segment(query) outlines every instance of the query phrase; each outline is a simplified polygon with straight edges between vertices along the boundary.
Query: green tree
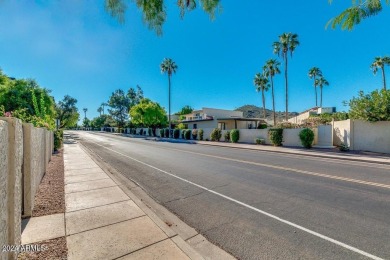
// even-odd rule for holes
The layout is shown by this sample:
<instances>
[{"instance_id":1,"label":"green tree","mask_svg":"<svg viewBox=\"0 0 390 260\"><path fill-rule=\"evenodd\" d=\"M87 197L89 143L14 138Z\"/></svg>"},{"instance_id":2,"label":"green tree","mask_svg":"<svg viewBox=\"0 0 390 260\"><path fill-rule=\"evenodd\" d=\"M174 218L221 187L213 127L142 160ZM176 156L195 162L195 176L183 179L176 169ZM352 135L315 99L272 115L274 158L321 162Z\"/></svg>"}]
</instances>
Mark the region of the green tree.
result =
<instances>
[{"instance_id":1,"label":"green tree","mask_svg":"<svg viewBox=\"0 0 390 260\"><path fill-rule=\"evenodd\" d=\"M315 104L316 108L318 106L317 99L317 87L315 83L317 77L321 77L322 76L322 72L319 68L315 67L311 67L313 68L309 69L308 75L310 79L313 79L313 83L315 91Z\"/></svg>"},{"instance_id":2,"label":"green tree","mask_svg":"<svg viewBox=\"0 0 390 260\"><path fill-rule=\"evenodd\" d=\"M322 99L323 101L322 96L323 96L322 93L323 86L329 86L329 82L321 75L321 77L317 79L316 78L315 84L316 88L318 86L320 89L320 107L322 107Z\"/></svg>"},{"instance_id":3,"label":"green tree","mask_svg":"<svg viewBox=\"0 0 390 260\"><path fill-rule=\"evenodd\" d=\"M155 128L158 127L165 127L167 124L167 120L166 113L165 109L160 106L157 102L153 102L149 99L146 98L141 100L139 104L132 107L130 111L131 120L133 124L138 126Z\"/></svg>"},{"instance_id":4,"label":"green tree","mask_svg":"<svg viewBox=\"0 0 390 260\"><path fill-rule=\"evenodd\" d=\"M56 108L57 113L57 117L60 121L60 128L72 127L76 125L79 119L80 115L76 106L77 102L78 101L74 98L68 95L66 95L63 99L57 103Z\"/></svg>"},{"instance_id":5,"label":"green tree","mask_svg":"<svg viewBox=\"0 0 390 260\"><path fill-rule=\"evenodd\" d=\"M377 15L381 10L382 12L383 3L390 4L390 0L352 0L352 6L343 11L343 12L334 18L331 19L327 24L328 27L330 24L333 29L340 25L341 25L342 31L346 29L351 30L363 20L369 17ZM328 1L331 3L334 1L330 0Z\"/></svg>"},{"instance_id":6,"label":"green tree","mask_svg":"<svg viewBox=\"0 0 390 260\"><path fill-rule=\"evenodd\" d=\"M376 57L370 67L373 71L374 75L376 75L378 68L382 70L383 88L385 91L386 89L386 84L385 69L385 65L389 66L390 64L390 58L389 56L386 56L382 57Z\"/></svg>"},{"instance_id":7,"label":"green tree","mask_svg":"<svg viewBox=\"0 0 390 260\"><path fill-rule=\"evenodd\" d=\"M89 119L85 117L83 121L83 124L81 124L85 127L90 127L90 120Z\"/></svg>"},{"instance_id":8,"label":"green tree","mask_svg":"<svg viewBox=\"0 0 390 260\"><path fill-rule=\"evenodd\" d=\"M256 73L254 79L254 84L256 87L256 91L262 93L263 114L264 120L266 117L265 98L265 92L268 91L270 86L268 78L262 74L258 73Z\"/></svg>"},{"instance_id":9,"label":"green tree","mask_svg":"<svg viewBox=\"0 0 390 260\"><path fill-rule=\"evenodd\" d=\"M11 78L4 74L0 70L0 103L4 111L9 113L25 122L31 123L39 127L45 127L49 129L54 129L54 120L56 116L54 97L50 96L50 90L40 87L36 81L29 79L17 79Z\"/></svg>"},{"instance_id":10,"label":"green tree","mask_svg":"<svg viewBox=\"0 0 390 260\"><path fill-rule=\"evenodd\" d=\"M164 4L164 0L135 0L136 5L141 11L143 15L143 21L147 24L148 28L154 30L158 35L162 35L162 27L166 19L167 13L166 8ZM220 0L178 0L177 4L180 10L181 17L183 18L185 13L189 11L194 10L198 5L200 3L204 11L209 14L211 19L214 19L216 10L221 9L220 4ZM127 5L125 4L125 0L105 0L105 8L108 13L112 16L116 18L121 23L125 23L125 14L127 9Z\"/></svg>"},{"instance_id":11,"label":"green tree","mask_svg":"<svg viewBox=\"0 0 390 260\"><path fill-rule=\"evenodd\" d=\"M128 115L129 111L130 101L129 97L125 94L123 90L119 89L112 93L112 94L109 99L108 104L109 105L111 109L108 109L109 113L116 122L116 123L119 128L124 128L125 124L128 119Z\"/></svg>"},{"instance_id":12,"label":"green tree","mask_svg":"<svg viewBox=\"0 0 390 260\"><path fill-rule=\"evenodd\" d=\"M171 78L172 74L176 73L176 71L178 68L178 67L175 62L171 59L166 57L160 65L160 68L162 73L166 73L168 76L168 88L169 104L168 115L169 129L169 133L171 133L171 128L172 130L171 123Z\"/></svg>"},{"instance_id":13,"label":"green tree","mask_svg":"<svg viewBox=\"0 0 390 260\"><path fill-rule=\"evenodd\" d=\"M191 106L187 105L183 107L182 108L179 112L175 113L177 115L184 115L192 113L194 109Z\"/></svg>"},{"instance_id":14,"label":"green tree","mask_svg":"<svg viewBox=\"0 0 390 260\"><path fill-rule=\"evenodd\" d=\"M274 77L276 74L280 74L280 68L279 70L280 64L280 62L275 59L269 59L263 67L263 72L265 76L269 78L271 83L272 97L273 111L273 115L274 125L276 125L276 117L275 104L274 85L274 80L273 82Z\"/></svg>"},{"instance_id":15,"label":"green tree","mask_svg":"<svg viewBox=\"0 0 390 260\"><path fill-rule=\"evenodd\" d=\"M286 100L286 107L285 120L288 121L288 52L292 58L293 53L298 45L299 45L298 36L297 34L289 33L284 33L279 36L279 41L273 43L274 53L279 55L283 59L284 63L285 73L285 78Z\"/></svg>"},{"instance_id":16,"label":"green tree","mask_svg":"<svg viewBox=\"0 0 390 260\"><path fill-rule=\"evenodd\" d=\"M349 101L350 110L349 113L349 117L352 119L357 119L374 122L379 121L390 121L390 90L386 90L382 89L383 90L375 90L369 94L365 95L363 91L360 91L357 98L354 97L353 99Z\"/></svg>"},{"instance_id":17,"label":"green tree","mask_svg":"<svg viewBox=\"0 0 390 260\"><path fill-rule=\"evenodd\" d=\"M101 115L98 117L96 117L92 119L90 123L91 127L96 128L100 128L105 126L106 116L107 115Z\"/></svg>"},{"instance_id":18,"label":"green tree","mask_svg":"<svg viewBox=\"0 0 390 260\"><path fill-rule=\"evenodd\" d=\"M129 89L127 95L130 101L130 104L129 109L135 105L139 104L140 102L144 97L143 91L139 85L138 86L137 84L136 89L132 88Z\"/></svg>"}]
</instances>

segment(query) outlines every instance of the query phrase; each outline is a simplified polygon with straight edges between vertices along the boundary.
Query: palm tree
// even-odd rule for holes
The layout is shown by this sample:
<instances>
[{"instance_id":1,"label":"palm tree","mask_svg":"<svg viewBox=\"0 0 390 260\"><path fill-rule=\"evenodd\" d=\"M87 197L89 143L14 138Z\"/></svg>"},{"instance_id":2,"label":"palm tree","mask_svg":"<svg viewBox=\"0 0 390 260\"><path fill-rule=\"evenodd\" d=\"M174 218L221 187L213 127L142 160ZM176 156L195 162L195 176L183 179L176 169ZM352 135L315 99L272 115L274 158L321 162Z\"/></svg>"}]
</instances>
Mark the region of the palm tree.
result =
<instances>
[{"instance_id":1,"label":"palm tree","mask_svg":"<svg viewBox=\"0 0 390 260\"><path fill-rule=\"evenodd\" d=\"M103 108L101 106L97 109L97 113L98 111L101 117L103 109Z\"/></svg>"},{"instance_id":2,"label":"palm tree","mask_svg":"<svg viewBox=\"0 0 390 260\"><path fill-rule=\"evenodd\" d=\"M320 77L322 76L322 72L319 68L315 67L314 67L310 69L309 70L308 75L310 79L314 79L313 80L315 92L315 104L316 108L318 106L317 99L317 88L315 84L316 80L317 75L318 76Z\"/></svg>"},{"instance_id":3,"label":"palm tree","mask_svg":"<svg viewBox=\"0 0 390 260\"><path fill-rule=\"evenodd\" d=\"M160 68L162 73L167 73L168 77L168 81L169 85L168 86L169 104L168 114L169 128L169 132L171 136L171 77L173 73L176 73L176 71L178 68L178 67L175 62L171 59L166 57L160 65Z\"/></svg>"},{"instance_id":4,"label":"palm tree","mask_svg":"<svg viewBox=\"0 0 390 260\"><path fill-rule=\"evenodd\" d=\"M104 107L108 105L106 102L105 102L101 103L101 105L103 114L104 116L105 112Z\"/></svg>"},{"instance_id":5,"label":"palm tree","mask_svg":"<svg viewBox=\"0 0 390 260\"><path fill-rule=\"evenodd\" d=\"M298 36L297 34L289 33L283 33L283 34L279 36L279 42L275 42L273 43L274 53L277 54L283 58L285 66L285 72L286 104L286 109L285 120L288 121L288 52L292 58L292 55L297 46L299 45Z\"/></svg>"},{"instance_id":6,"label":"palm tree","mask_svg":"<svg viewBox=\"0 0 390 260\"><path fill-rule=\"evenodd\" d=\"M86 117L86 112L89 110L87 108L83 108L84 113L85 115L85 119Z\"/></svg>"},{"instance_id":7,"label":"palm tree","mask_svg":"<svg viewBox=\"0 0 390 260\"><path fill-rule=\"evenodd\" d=\"M269 81L267 77L259 73L256 73L254 79L254 84L256 87L256 91L259 92L261 91L262 93L262 97L264 120L266 117L265 98L265 91L268 91L270 86L269 83Z\"/></svg>"},{"instance_id":8,"label":"palm tree","mask_svg":"<svg viewBox=\"0 0 390 260\"><path fill-rule=\"evenodd\" d=\"M384 90L386 90L386 83L385 72L385 68L384 70L385 65L390 65L390 58L389 56L386 56L382 57L375 57L374 61L371 65L370 67L373 71L373 72L375 76L378 69L379 67L382 71L383 85Z\"/></svg>"},{"instance_id":9,"label":"palm tree","mask_svg":"<svg viewBox=\"0 0 390 260\"><path fill-rule=\"evenodd\" d=\"M279 70L280 62L275 59L269 59L263 67L263 71L264 75L265 76L269 78L271 83L272 96L273 110L273 115L274 125L276 125L276 118L275 105L274 88L274 84L273 79L276 74L280 74L280 68Z\"/></svg>"},{"instance_id":10,"label":"palm tree","mask_svg":"<svg viewBox=\"0 0 390 260\"><path fill-rule=\"evenodd\" d=\"M322 109L322 90L323 86L329 86L329 82L322 76L319 77L321 78L316 79L315 84L316 87L320 87L320 106Z\"/></svg>"}]
</instances>

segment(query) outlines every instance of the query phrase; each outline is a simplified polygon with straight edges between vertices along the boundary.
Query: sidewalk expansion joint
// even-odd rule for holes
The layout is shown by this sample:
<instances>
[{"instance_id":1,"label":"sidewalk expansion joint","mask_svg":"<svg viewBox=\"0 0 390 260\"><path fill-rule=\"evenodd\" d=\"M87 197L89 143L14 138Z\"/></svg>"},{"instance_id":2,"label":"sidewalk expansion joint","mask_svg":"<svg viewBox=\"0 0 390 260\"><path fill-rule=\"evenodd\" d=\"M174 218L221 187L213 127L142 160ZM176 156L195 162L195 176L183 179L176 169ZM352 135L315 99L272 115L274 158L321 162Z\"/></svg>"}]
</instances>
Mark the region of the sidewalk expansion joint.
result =
<instances>
[{"instance_id":1,"label":"sidewalk expansion joint","mask_svg":"<svg viewBox=\"0 0 390 260\"><path fill-rule=\"evenodd\" d=\"M108 225L103 225L98 227L86 230L83 231L70 234L66 234L66 237L67 236L71 236L83 233L94 230L99 229L101 228L110 226L124 222L136 219L147 216L145 213L144 215L138 216L124 220L113 223L107 224ZM66 229L65 232L66 233Z\"/></svg>"},{"instance_id":2,"label":"sidewalk expansion joint","mask_svg":"<svg viewBox=\"0 0 390 260\"><path fill-rule=\"evenodd\" d=\"M131 200L131 198L129 198L127 199L118 201L110 203L100 205L92 207L85 208L71 211L66 211L65 214L68 213L80 211L89 209L98 208L98 207L110 205L115 204L121 202L123 202Z\"/></svg>"},{"instance_id":3,"label":"sidewalk expansion joint","mask_svg":"<svg viewBox=\"0 0 390 260\"><path fill-rule=\"evenodd\" d=\"M73 182L65 183L65 185L69 184L73 184L87 182L100 180L105 179L110 179L108 175L107 177L105 177L97 179L92 180L78 181Z\"/></svg>"},{"instance_id":4,"label":"sidewalk expansion joint","mask_svg":"<svg viewBox=\"0 0 390 260\"><path fill-rule=\"evenodd\" d=\"M119 186L116 183L115 184L108 186L98 188L94 188L86 190L76 191L65 193L66 194L72 194L76 193L89 191L98 190L106 188L109 188ZM77 184L75 183L68 183L71 184ZM99 180L101 180L100 178ZM93 181L95 181L94 179Z\"/></svg>"},{"instance_id":5,"label":"sidewalk expansion joint","mask_svg":"<svg viewBox=\"0 0 390 260\"><path fill-rule=\"evenodd\" d=\"M168 237L166 238L161 240L149 245L143 247L133 251L127 254L125 254L115 258L113 258L113 260L118 259L119 259L125 256L130 255L138 251L140 251L144 249L152 246L161 242L168 240L170 240L170 238ZM184 253L184 252L179 246L178 248Z\"/></svg>"}]
</instances>

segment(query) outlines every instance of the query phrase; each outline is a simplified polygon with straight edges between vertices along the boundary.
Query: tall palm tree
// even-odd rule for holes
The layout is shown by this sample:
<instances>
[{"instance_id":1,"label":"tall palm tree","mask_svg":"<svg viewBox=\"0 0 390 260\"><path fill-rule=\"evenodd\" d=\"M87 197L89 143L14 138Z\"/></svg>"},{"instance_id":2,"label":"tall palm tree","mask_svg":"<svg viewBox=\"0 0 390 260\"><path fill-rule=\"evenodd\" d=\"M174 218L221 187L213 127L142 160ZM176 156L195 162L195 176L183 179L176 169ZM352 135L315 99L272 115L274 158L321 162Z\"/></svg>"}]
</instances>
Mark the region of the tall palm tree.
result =
<instances>
[{"instance_id":1,"label":"tall palm tree","mask_svg":"<svg viewBox=\"0 0 390 260\"><path fill-rule=\"evenodd\" d=\"M264 75L259 73L256 73L254 79L254 84L256 87L256 91L259 92L261 91L262 95L263 110L263 114L264 120L266 117L265 98L265 92L269 90L269 86L270 87L268 78Z\"/></svg>"},{"instance_id":2,"label":"tall palm tree","mask_svg":"<svg viewBox=\"0 0 390 260\"><path fill-rule=\"evenodd\" d=\"M83 108L83 109L85 116L85 120L86 118L86 112L89 110L87 108Z\"/></svg>"},{"instance_id":3,"label":"tall palm tree","mask_svg":"<svg viewBox=\"0 0 390 260\"><path fill-rule=\"evenodd\" d=\"M390 58L389 56L386 56L382 57L375 57L374 61L373 62L370 67L373 71L374 75L375 75L379 67L382 71L383 85L383 89L386 90L386 86L385 69L385 65L390 65Z\"/></svg>"},{"instance_id":4,"label":"tall palm tree","mask_svg":"<svg viewBox=\"0 0 390 260\"><path fill-rule=\"evenodd\" d=\"M284 60L285 68L285 72L286 104L286 109L285 120L288 121L288 54L289 52L291 57L297 46L299 45L298 36L297 34L289 33L283 33L283 34L279 36L279 41L273 43L274 53L279 55Z\"/></svg>"},{"instance_id":5,"label":"tall palm tree","mask_svg":"<svg viewBox=\"0 0 390 260\"><path fill-rule=\"evenodd\" d=\"M274 125L276 125L276 118L275 105L274 88L274 84L273 79L276 74L280 74L280 68L279 70L280 64L280 62L275 59L269 59L263 67L263 71L264 75L270 79L271 85L272 95L273 111L273 115Z\"/></svg>"},{"instance_id":6,"label":"tall palm tree","mask_svg":"<svg viewBox=\"0 0 390 260\"><path fill-rule=\"evenodd\" d=\"M101 106L97 109L97 113L98 111L101 117L103 109L103 108Z\"/></svg>"},{"instance_id":7,"label":"tall palm tree","mask_svg":"<svg viewBox=\"0 0 390 260\"><path fill-rule=\"evenodd\" d=\"M311 67L313 68L309 69L308 75L310 79L313 79L313 83L315 91L315 104L316 108L318 106L317 99L317 88L315 84L317 76L321 77L322 76L322 72L319 68L315 67Z\"/></svg>"},{"instance_id":8,"label":"tall palm tree","mask_svg":"<svg viewBox=\"0 0 390 260\"><path fill-rule=\"evenodd\" d=\"M105 114L105 110L104 107L108 105L106 102L105 102L101 103L101 104L103 115Z\"/></svg>"},{"instance_id":9,"label":"tall palm tree","mask_svg":"<svg viewBox=\"0 0 390 260\"><path fill-rule=\"evenodd\" d=\"M322 90L323 86L329 86L329 82L322 76L320 76L315 82L315 86L318 87L316 86L320 87L320 106L322 109Z\"/></svg>"},{"instance_id":10,"label":"tall palm tree","mask_svg":"<svg viewBox=\"0 0 390 260\"><path fill-rule=\"evenodd\" d=\"M171 59L166 57L160 65L160 68L162 73L166 73L168 76L168 81L169 85L168 85L169 105L168 114L169 128L169 132L171 136L171 78L172 74L176 73L176 71L178 68L178 67L175 62Z\"/></svg>"}]
</instances>

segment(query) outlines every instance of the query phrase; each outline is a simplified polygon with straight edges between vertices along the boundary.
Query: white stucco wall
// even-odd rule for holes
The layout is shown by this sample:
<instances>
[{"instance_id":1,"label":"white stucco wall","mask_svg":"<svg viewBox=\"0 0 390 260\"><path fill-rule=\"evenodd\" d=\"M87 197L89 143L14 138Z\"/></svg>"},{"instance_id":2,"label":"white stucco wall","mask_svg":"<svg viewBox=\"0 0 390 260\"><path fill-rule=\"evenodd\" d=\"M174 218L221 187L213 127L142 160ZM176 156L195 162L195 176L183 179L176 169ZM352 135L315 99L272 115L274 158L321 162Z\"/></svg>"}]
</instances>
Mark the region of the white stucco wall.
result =
<instances>
[{"instance_id":1,"label":"white stucco wall","mask_svg":"<svg viewBox=\"0 0 390 260\"><path fill-rule=\"evenodd\" d=\"M383 153L390 153L390 121L374 122L374 123L357 120L353 120L353 149L358 150L369 151Z\"/></svg>"},{"instance_id":2,"label":"white stucco wall","mask_svg":"<svg viewBox=\"0 0 390 260\"><path fill-rule=\"evenodd\" d=\"M318 146L329 147L333 146L333 129L332 125L319 125L317 131L317 140L315 140L315 142Z\"/></svg>"},{"instance_id":3,"label":"white stucco wall","mask_svg":"<svg viewBox=\"0 0 390 260\"><path fill-rule=\"evenodd\" d=\"M340 121L336 121L334 122L333 133L333 145L338 146L342 143L343 143L349 146L350 148L351 144L351 120L349 119L347 120Z\"/></svg>"}]
</instances>

